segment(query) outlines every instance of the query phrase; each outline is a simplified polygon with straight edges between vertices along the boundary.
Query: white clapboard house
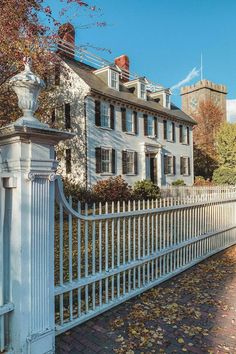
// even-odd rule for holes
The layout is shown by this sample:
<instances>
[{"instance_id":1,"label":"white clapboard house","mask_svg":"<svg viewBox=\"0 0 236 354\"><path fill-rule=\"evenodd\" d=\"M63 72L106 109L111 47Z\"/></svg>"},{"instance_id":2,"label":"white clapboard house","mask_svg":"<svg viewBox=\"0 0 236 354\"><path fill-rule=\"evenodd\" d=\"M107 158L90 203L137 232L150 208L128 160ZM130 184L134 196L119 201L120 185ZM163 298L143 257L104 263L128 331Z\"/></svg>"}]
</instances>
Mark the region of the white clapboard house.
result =
<instances>
[{"instance_id":1,"label":"white clapboard house","mask_svg":"<svg viewBox=\"0 0 236 354\"><path fill-rule=\"evenodd\" d=\"M129 60L126 55L116 58L114 63L109 63L85 51L76 50L74 42L74 28L68 23L60 33L61 39L58 52L61 58L61 64L56 66L54 83L56 87L52 99L53 108L51 116L52 123L75 132L75 136L72 141L60 146L58 154L60 161L60 172L84 186L90 186L99 180L113 176L122 175L129 184L133 185L135 181L149 179L158 185L169 185L177 179L183 179L187 186L193 184L193 142L192 129L196 122L177 107L171 101L171 91L160 86L151 84L146 78L132 75L129 70ZM67 70L61 70L62 66Z\"/></svg>"}]
</instances>

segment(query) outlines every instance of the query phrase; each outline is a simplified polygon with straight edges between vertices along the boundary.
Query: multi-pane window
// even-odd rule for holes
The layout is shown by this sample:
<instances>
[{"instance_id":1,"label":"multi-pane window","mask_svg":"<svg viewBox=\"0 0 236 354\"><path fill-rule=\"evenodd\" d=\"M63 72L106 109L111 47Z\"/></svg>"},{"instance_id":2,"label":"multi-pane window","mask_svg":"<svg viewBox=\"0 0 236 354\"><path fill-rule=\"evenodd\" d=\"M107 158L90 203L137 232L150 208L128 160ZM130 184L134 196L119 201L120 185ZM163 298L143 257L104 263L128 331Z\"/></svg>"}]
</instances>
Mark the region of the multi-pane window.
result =
<instances>
[{"instance_id":1,"label":"multi-pane window","mask_svg":"<svg viewBox=\"0 0 236 354\"><path fill-rule=\"evenodd\" d=\"M109 149L101 149L101 166L102 172L107 173L105 172L110 173L111 171L111 150Z\"/></svg>"},{"instance_id":2,"label":"multi-pane window","mask_svg":"<svg viewBox=\"0 0 236 354\"><path fill-rule=\"evenodd\" d=\"M145 84L141 82L140 85L140 98L142 99L146 99L146 85Z\"/></svg>"},{"instance_id":3,"label":"multi-pane window","mask_svg":"<svg viewBox=\"0 0 236 354\"><path fill-rule=\"evenodd\" d=\"M134 173L134 152L128 151L127 152L127 174L131 174Z\"/></svg>"},{"instance_id":4,"label":"multi-pane window","mask_svg":"<svg viewBox=\"0 0 236 354\"><path fill-rule=\"evenodd\" d=\"M190 132L189 127L188 127L181 125L179 127L179 137L180 143L187 144L191 143L190 142Z\"/></svg>"},{"instance_id":5,"label":"multi-pane window","mask_svg":"<svg viewBox=\"0 0 236 354\"><path fill-rule=\"evenodd\" d=\"M96 165L96 173L115 173L115 159L116 153L115 155L115 150L111 148L102 147L98 147L95 149Z\"/></svg>"},{"instance_id":6,"label":"multi-pane window","mask_svg":"<svg viewBox=\"0 0 236 354\"><path fill-rule=\"evenodd\" d=\"M101 104L101 126L104 127L110 127L110 120L109 109L109 105L107 103L103 102Z\"/></svg>"},{"instance_id":7,"label":"multi-pane window","mask_svg":"<svg viewBox=\"0 0 236 354\"><path fill-rule=\"evenodd\" d=\"M118 73L113 70L111 70L111 88L118 90L119 88L119 78Z\"/></svg>"},{"instance_id":8,"label":"multi-pane window","mask_svg":"<svg viewBox=\"0 0 236 354\"><path fill-rule=\"evenodd\" d=\"M166 95L166 108L169 108L170 104L170 97L167 93Z\"/></svg>"},{"instance_id":9,"label":"multi-pane window","mask_svg":"<svg viewBox=\"0 0 236 354\"><path fill-rule=\"evenodd\" d=\"M149 136L153 136L154 134L154 121L152 116L148 116L147 121L147 135Z\"/></svg>"},{"instance_id":10,"label":"multi-pane window","mask_svg":"<svg viewBox=\"0 0 236 354\"><path fill-rule=\"evenodd\" d=\"M138 156L137 152L124 150L123 152L122 150L122 173L125 174L137 174L138 172Z\"/></svg>"},{"instance_id":11,"label":"multi-pane window","mask_svg":"<svg viewBox=\"0 0 236 354\"><path fill-rule=\"evenodd\" d=\"M164 136L164 140L165 138L166 140L174 142L175 140L175 123L170 121L165 121L167 120L163 121Z\"/></svg>"},{"instance_id":12,"label":"multi-pane window","mask_svg":"<svg viewBox=\"0 0 236 354\"><path fill-rule=\"evenodd\" d=\"M126 112L126 131L129 132L134 132L133 115L132 111L128 110Z\"/></svg>"},{"instance_id":13,"label":"multi-pane window","mask_svg":"<svg viewBox=\"0 0 236 354\"><path fill-rule=\"evenodd\" d=\"M175 174L176 164L175 160L175 156L169 155L165 155L164 158L164 174L169 175L173 175Z\"/></svg>"},{"instance_id":14,"label":"multi-pane window","mask_svg":"<svg viewBox=\"0 0 236 354\"><path fill-rule=\"evenodd\" d=\"M181 175L190 175L190 158L188 157L181 157L180 160L180 169L181 171L180 170Z\"/></svg>"}]
</instances>

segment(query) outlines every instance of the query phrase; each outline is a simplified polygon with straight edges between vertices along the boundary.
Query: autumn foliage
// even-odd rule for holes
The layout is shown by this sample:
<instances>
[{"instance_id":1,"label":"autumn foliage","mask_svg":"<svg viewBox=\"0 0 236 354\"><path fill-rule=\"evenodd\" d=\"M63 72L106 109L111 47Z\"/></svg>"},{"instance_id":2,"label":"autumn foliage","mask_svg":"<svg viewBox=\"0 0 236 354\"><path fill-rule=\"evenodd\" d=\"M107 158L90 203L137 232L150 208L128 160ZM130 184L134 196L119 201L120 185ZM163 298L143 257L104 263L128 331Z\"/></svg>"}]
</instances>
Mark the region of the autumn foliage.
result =
<instances>
[{"instance_id":1,"label":"autumn foliage","mask_svg":"<svg viewBox=\"0 0 236 354\"><path fill-rule=\"evenodd\" d=\"M52 68L51 64L58 60L54 52L49 50L57 38L58 29L61 24L61 18L57 18L50 7L47 5L45 0L1 0L0 19L0 108L0 126L19 117L19 111L16 102L15 94L9 88L7 83L10 78L23 69L23 57L30 56L32 59L35 72L43 78L46 72L48 74ZM74 14L82 8L86 8L91 12L96 12L96 7L90 6L85 2L78 0L60 0L60 5L64 6L60 14L63 15L68 11L69 7L74 6Z\"/></svg>"},{"instance_id":2,"label":"autumn foliage","mask_svg":"<svg viewBox=\"0 0 236 354\"><path fill-rule=\"evenodd\" d=\"M194 135L194 157L195 175L202 176L205 178L212 178L213 172L218 166L216 152L215 138L217 133L218 132L223 121L223 113L218 105L216 105L213 101L209 100L201 100L199 104L197 112L193 113L192 115L198 123L194 130L193 137Z\"/></svg>"}]
</instances>

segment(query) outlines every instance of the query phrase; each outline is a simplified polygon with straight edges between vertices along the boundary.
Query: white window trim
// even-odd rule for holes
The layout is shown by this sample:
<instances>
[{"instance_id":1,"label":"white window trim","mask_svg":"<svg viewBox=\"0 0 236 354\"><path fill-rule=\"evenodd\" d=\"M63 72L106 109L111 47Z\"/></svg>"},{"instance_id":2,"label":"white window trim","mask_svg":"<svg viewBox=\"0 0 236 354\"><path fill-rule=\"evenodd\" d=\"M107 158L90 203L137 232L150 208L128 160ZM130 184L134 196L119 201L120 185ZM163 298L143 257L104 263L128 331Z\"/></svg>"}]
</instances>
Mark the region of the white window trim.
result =
<instances>
[{"instance_id":1,"label":"white window trim","mask_svg":"<svg viewBox=\"0 0 236 354\"><path fill-rule=\"evenodd\" d=\"M108 150L109 152L109 172L103 172L103 170L100 174L104 176L108 176L113 175L112 170L112 147L102 146L101 147L101 171L102 169L102 150Z\"/></svg>"},{"instance_id":2,"label":"white window trim","mask_svg":"<svg viewBox=\"0 0 236 354\"><path fill-rule=\"evenodd\" d=\"M134 150L126 149L125 151L128 153L132 153L133 155L133 171L131 172L127 172L126 175L129 176L134 176L135 174L135 152Z\"/></svg>"},{"instance_id":3,"label":"white window trim","mask_svg":"<svg viewBox=\"0 0 236 354\"><path fill-rule=\"evenodd\" d=\"M108 71L108 86L113 89L117 91L119 91L119 74L116 70L110 69ZM112 87L112 73L115 73L117 77L117 83L116 87Z\"/></svg>"},{"instance_id":4,"label":"white window trim","mask_svg":"<svg viewBox=\"0 0 236 354\"><path fill-rule=\"evenodd\" d=\"M101 123L100 128L107 129L107 130L111 130L110 114L110 106L107 102L103 102L102 100L101 105L100 112L101 118L100 116ZM102 111L102 107L105 106L107 107L108 116L107 114L108 120L108 126L104 125L102 125L102 118L103 116Z\"/></svg>"},{"instance_id":5,"label":"white window trim","mask_svg":"<svg viewBox=\"0 0 236 354\"><path fill-rule=\"evenodd\" d=\"M168 156L166 157L171 158L171 172L166 174L166 176L174 176L174 156L171 154L165 154L165 156Z\"/></svg>"},{"instance_id":6,"label":"white window trim","mask_svg":"<svg viewBox=\"0 0 236 354\"><path fill-rule=\"evenodd\" d=\"M140 81L138 83L138 98L143 99L141 100L146 100L147 99L146 84L144 82ZM142 83L145 87L145 94L143 98L141 95L141 87Z\"/></svg>"},{"instance_id":7,"label":"white window trim","mask_svg":"<svg viewBox=\"0 0 236 354\"><path fill-rule=\"evenodd\" d=\"M168 120L167 121L167 139L166 139L168 142L175 143L175 140L173 138L172 123L176 124L175 123L175 122ZM169 126L171 127L170 134L169 133ZM175 124L175 128L176 130L176 126Z\"/></svg>"},{"instance_id":8,"label":"white window trim","mask_svg":"<svg viewBox=\"0 0 236 354\"><path fill-rule=\"evenodd\" d=\"M184 155L185 156L181 155L182 158L186 160L184 161L187 161L187 165L185 166L187 170L187 173L183 173L182 176L187 177L191 175L189 172L188 159L190 158L190 162L191 162L191 158L188 156Z\"/></svg>"}]
</instances>

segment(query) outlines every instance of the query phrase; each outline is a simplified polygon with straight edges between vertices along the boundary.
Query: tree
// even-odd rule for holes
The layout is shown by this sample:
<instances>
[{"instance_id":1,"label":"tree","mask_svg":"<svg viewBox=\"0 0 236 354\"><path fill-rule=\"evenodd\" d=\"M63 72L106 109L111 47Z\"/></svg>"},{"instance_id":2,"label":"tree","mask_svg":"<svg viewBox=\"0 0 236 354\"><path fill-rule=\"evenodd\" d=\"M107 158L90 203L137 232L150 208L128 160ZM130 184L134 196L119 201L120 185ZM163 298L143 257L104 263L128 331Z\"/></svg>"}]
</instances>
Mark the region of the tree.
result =
<instances>
[{"instance_id":1,"label":"tree","mask_svg":"<svg viewBox=\"0 0 236 354\"><path fill-rule=\"evenodd\" d=\"M61 24L60 21L53 12L51 8L46 4L46 0L1 0L0 21L0 107L0 125L5 124L11 120L15 120L19 115L16 96L9 88L7 84L8 80L23 68L23 56L29 56L33 59L34 71L42 77L52 69L50 63L54 63L58 60L56 54L48 50L53 42L57 39L57 35L58 29ZM60 3L64 3L64 7L60 14L65 14L69 5L75 7L73 13L82 8L86 8L90 11L96 12L96 7L90 6L85 2L80 0L60 0ZM98 22L94 25L101 26Z\"/></svg>"},{"instance_id":2,"label":"tree","mask_svg":"<svg viewBox=\"0 0 236 354\"><path fill-rule=\"evenodd\" d=\"M216 144L217 158L219 166L214 172L213 177L214 182L221 184L236 184L236 124L228 123L224 123L226 124L222 125L216 136Z\"/></svg>"},{"instance_id":3,"label":"tree","mask_svg":"<svg viewBox=\"0 0 236 354\"><path fill-rule=\"evenodd\" d=\"M195 175L202 176L206 178L212 178L213 172L218 166L216 155L215 137L222 123L223 117L223 113L218 105L216 105L213 101L208 99L200 101L197 111L191 115L198 123L196 127L194 127L193 137L194 141L194 157Z\"/></svg>"}]
</instances>

